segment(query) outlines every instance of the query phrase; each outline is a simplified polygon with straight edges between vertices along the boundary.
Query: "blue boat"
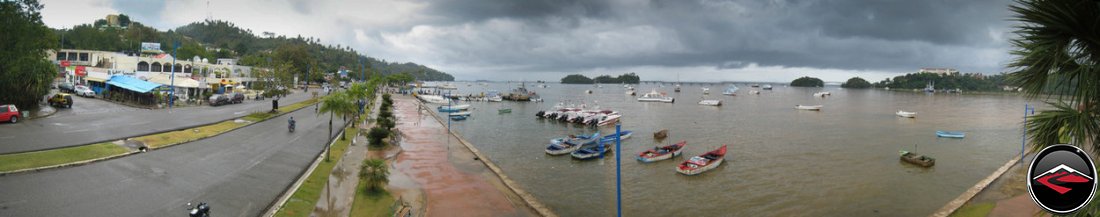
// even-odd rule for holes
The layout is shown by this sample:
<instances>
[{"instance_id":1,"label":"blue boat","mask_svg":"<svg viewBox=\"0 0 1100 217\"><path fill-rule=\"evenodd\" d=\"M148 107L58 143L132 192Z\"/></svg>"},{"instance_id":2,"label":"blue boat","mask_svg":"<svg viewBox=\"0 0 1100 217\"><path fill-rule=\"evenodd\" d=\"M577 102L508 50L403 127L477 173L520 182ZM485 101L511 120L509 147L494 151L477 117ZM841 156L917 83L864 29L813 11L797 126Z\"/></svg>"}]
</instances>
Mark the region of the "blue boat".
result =
<instances>
[{"instance_id":1,"label":"blue boat","mask_svg":"<svg viewBox=\"0 0 1100 217\"><path fill-rule=\"evenodd\" d=\"M551 144L547 146L545 150L547 154L554 155L561 155L571 153L578 150L583 146L593 144L597 141L597 138L600 138L600 134L597 132L590 136L572 136L565 138L551 140Z\"/></svg>"},{"instance_id":2,"label":"blue boat","mask_svg":"<svg viewBox=\"0 0 1100 217\"><path fill-rule=\"evenodd\" d=\"M612 147L611 143L603 143L599 145L595 145L585 146L578 150L572 153L571 156L576 159L583 160L593 159L598 158L603 155L611 151Z\"/></svg>"},{"instance_id":3,"label":"blue boat","mask_svg":"<svg viewBox=\"0 0 1100 217\"><path fill-rule=\"evenodd\" d=\"M956 131L936 131L936 135L939 137L956 138L963 138L965 137L965 133L964 132Z\"/></svg>"},{"instance_id":4,"label":"blue boat","mask_svg":"<svg viewBox=\"0 0 1100 217\"><path fill-rule=\"evenodd\" d=\"M601 138L601 142L606 143L614 143L615 141L615 137L620 134L610 134L612 135L603 136L605 137ZM621 130L622 137L621 135L620 140L625 140L631 137L632 135L632 131L627 130L623 130L622 132Z\"/></svg>"},{"instance_id":5,"label":"blue boat","mask_svg":"<svg viewBox=\"0 0 1100 217\"><path fill-rule=\"evenodd\" d=\"M450 118L453 120L457 121L462 120L466 120L468 116L451 116Z\"/></svg>"}]
</instances>

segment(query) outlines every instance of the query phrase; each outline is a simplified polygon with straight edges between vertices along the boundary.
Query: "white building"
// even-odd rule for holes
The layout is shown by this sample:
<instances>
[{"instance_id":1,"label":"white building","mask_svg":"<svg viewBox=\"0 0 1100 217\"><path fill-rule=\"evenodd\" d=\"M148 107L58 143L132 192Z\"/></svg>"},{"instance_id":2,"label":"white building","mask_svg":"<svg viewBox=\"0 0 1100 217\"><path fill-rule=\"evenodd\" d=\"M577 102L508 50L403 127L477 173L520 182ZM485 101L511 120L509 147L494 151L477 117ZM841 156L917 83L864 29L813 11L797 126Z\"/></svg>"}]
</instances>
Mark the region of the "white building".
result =
<instances>
[{"instance_id":1,"label":"white building","mask_svg":"<svg viewBox=\"0 0 1100 217\"><path fill-rule=\"evenodd\" d=\"M251 76L252 67L236 65L235 59L223 62L219 58L219 62L227 64L213 64L204 59L197 58L189 59L176 59L169 54L131 55L117 52L68 49L62 49L55 53L50 51L49 58L59 64L63 61L67 61L71 67L66 69L65 81L81 84L87 84L87 82L103 82L112 75L121 74L133 76L139 79L161 84L176 86L176 92L185 94L191 97L196 97L203 91L211 89L213 84L249 85L254 80ZM76 67L81 67L86 75L76 76ZM90 85L98 93L101 87ZM174 71L175 79L171 77Z\"/></svg>"},{"instance_id":2,"label":"white building","mask_svg":"<svg viewBox=\"0 0 1100 217\"><path fill-rule=\"evenodd\" d=\"M950 75L959 73L959 71L955 69L951 68L922 68L917 72L920 73L930 73L942 75Z\"/></svg>"}]
</instances>

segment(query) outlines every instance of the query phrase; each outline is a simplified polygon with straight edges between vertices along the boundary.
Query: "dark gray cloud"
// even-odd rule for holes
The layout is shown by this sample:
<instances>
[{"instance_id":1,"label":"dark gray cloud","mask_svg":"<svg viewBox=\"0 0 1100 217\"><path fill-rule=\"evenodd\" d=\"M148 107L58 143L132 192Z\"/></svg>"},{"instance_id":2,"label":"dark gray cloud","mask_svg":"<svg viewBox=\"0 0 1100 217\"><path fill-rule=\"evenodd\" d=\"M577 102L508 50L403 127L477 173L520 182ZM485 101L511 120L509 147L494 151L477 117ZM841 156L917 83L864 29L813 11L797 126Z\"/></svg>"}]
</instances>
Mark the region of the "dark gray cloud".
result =
<instances>
[{"instance_id":1,"label":"dark gray cloud","mask_svg":"<svg viewBox=\"0 0 1100 217\"><path fill-rule=\"evenodd\" d=\"M428 1L426 12L435 18L428 25L433 27L432 36L418 41L439 52L434 55L444 64L503 65L518 70L570 72L602 67L657 66L684 67L705 65L721 68L740 68L751 62L766 66L781 66L907 72L922 67L952 67L971 72L998 72L1007 56L1008 0L949 1L945 0L911 1L900 0L878 1L848 1L832 0L810 1L709 0L601 1L503 1Z\"/></svg>"}]
</instances>

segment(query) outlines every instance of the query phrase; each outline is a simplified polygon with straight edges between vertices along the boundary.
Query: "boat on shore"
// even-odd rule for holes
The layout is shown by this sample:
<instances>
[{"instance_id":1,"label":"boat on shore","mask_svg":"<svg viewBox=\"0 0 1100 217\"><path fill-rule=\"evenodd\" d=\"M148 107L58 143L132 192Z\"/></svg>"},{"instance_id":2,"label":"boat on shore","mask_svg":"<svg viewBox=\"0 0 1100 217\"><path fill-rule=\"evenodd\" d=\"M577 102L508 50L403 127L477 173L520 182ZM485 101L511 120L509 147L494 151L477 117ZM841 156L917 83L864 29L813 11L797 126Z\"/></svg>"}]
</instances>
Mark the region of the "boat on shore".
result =
<instances>
[{"instance_id":1,"label":"boat on shore","mask_svg":"<svg viewBox=\"0 0 1100 217\"><path fill-rule=\"evenodd\" d=\"M568 154L578 150L583 146L588 144L592 144L599 139L600 134L597 132L592 135L588 136L580 135L571 135L564 138L553 139L548 147L545 150L546 153L552 155L559 155Z\"/></svg>"},{"instance_id":2,"label":"boat on shore","mask_svg":"<svg viewBox=\"0 0 1100 217\"><path fill-rule=\"evenodd\" d=\"M820 111L823 107L823 105L796 105L795 109L802 110L807 110Z\"/></svg>"},{"instance_id":3,"label":"boat on shore","mask_svg":"<svg viewBox=\"0 0 1100 217\"><path fill-rule=\"evenodd\" d=\"M896 112L896 115L900 117L911 118L916 118L914 117L918 114L915 112L908 112L901 110L900 110Z\"/></svg>"},{"instance_id":4,"label":"boat on shore","mask_svg":"<svg viewBox=\"0 0 1100 217\"><path fill-rule=\"evenodd\" d=\"M719 148L698 156L694 156L678 165L676 169L679 173L686 175L696 175L713 169L722 164L727 151L727 145L723 145Z\"/></svg>"},{"instance_id":5,"label":"boat on shore","mask_svg":"<svg viewBox=\"0 0 1100 217\"><path fill-rule=\"evenodd\" d=\"M655 102L674 103L674 98L670 97L663 93L657 92L656 90L652 90L651 92L645 94L638 98L637 97L637 101L642 102Z\"/></svg>"},{"instance_id":6,"label":"boat on shore","mask_svg":"<svg viewBox=\"0 0 1100 217\"><path fill-rule=\"evenodd\" d=\"M705 100L701 100L698 104L700 105L715 106L721 106L721 100L712 99L710 100L703 99Z\"/></svg>"},{"instance_id":7,"label":"boat on shore","mask_svg":"<svg viewBox=\"0 0 1100 217\"><path fill-rule=\"evenodd\" d=\"M916 153L910 152L903 150L899 151L900 156L900 160L913 164L924 167L930 167L935 165L935 159L933 158L922 155Z\"/></svg>"},{"instance_id":8,"label":"boat on shore","mask_svg":"<svg viewBox=\"0 0 1100 217\"><path fill-rule=\"evenodd\" d=\"M965 133L960 131L936 131L936 135L939 137L954 138L963 138L965 137Z\"/></svg>"},{"instance_id":9,"label":"boat on shore","mask_svg":"<svg viewBox=\"0 0 1100 217\"><path fill-rule=\"evenodd\" d=\"M582 160L595 159L606 154L610 152L612 148L612 143L603 143L601 144L591 145L583 147L579 150L572 152L571 155L574 159Z\"/></svg>"},{"instance_id":10,"label":"boat on shore","mask_svg":"<svg viewBox=\"0 0 1100 217\"><path fill-rule=\"evenodd\" d=\"M669 159L673 157L680 156L683 149L687 145L685 140L671 145L666 146L658 147L644 151L638 154L636 158L639 161L646 163L654 162Z\"/></svg>"}]
</instances>

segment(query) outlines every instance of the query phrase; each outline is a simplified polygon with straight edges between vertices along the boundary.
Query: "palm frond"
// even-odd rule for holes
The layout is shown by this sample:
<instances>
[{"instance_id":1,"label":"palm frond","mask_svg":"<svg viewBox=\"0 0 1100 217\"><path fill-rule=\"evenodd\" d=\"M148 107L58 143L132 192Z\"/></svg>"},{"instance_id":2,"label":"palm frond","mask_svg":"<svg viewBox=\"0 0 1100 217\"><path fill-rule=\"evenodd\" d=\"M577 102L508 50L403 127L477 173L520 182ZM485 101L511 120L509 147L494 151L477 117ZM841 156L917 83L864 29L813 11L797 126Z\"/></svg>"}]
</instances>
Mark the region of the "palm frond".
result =
<instances>
[{"instance_id":1,"label":"palm frond","mask_svg":"<svg viewBox=\"0 0 1100 217\"><path fill-rule=\"evenodd\" d=\"M1018 0L1016 5L1010 6L1010 10L1017 14L1012 20L1020 23L1016 27L1017 38L1010 41L1017 48L1010 53L1017 57L1007 66L1015 71L1009 74L1009 81L1017 86L1022 87L1029 96L1034 97L1048 93L1062 93L1066 95L1057 95L1058 99L1076 103L1095 100L1100 94L1100 66L1100 4L1086 0L1036 0L1032 1Z\"/></svg>"},{"instance_id":2,"label":"palm frond","mask_svg":"<svg viewBox=\"0 0 1100 217\"><path fill-rule=\"evenodd\" d=\"M1031 116L1025 125L1028 133L1030 142L1034 150L1038 150L1051 145L1060 144L1072 144L1080 146L1092 146L1090 147L1082 147L1088 150L1092 150L1095 154L1100 154L1100 149L1094 141L1100 141L1100 118L1099 113L1095 110L1080 110L1064 102L1050 103L1053 109L1049 110L1045 110L1035 115Z\"/></svg>"}]
</instances>

